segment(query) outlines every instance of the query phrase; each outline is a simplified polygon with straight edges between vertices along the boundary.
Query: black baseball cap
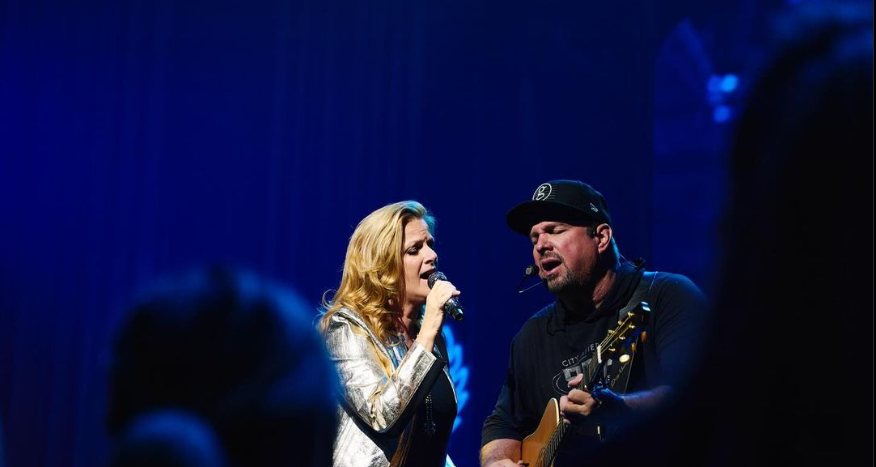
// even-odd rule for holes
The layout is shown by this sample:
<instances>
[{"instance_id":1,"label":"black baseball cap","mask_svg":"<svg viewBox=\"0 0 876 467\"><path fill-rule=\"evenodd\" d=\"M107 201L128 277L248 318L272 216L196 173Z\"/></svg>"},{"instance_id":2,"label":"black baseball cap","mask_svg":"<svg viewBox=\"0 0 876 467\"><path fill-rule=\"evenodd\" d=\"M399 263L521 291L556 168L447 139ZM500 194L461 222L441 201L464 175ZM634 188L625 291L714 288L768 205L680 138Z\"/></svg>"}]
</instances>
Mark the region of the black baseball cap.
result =
<instances>
[{"instance_id":1,"label":"black baseball cap","mask_svg":"<svg viewBox=\"0 0 876 467\"><path fill-rule=\"evenodd\" d=\"M552 221L563 222L576 225L588 225L594 223L611 225L611 220L606 201L602 195L588 184L574 180L556 180L543 183L537 187L530 200L517 205L509 211L506 217L506 221L510 228L514 231L528 236L533 225L545 221Z\"/></svg>"}]
</instances>

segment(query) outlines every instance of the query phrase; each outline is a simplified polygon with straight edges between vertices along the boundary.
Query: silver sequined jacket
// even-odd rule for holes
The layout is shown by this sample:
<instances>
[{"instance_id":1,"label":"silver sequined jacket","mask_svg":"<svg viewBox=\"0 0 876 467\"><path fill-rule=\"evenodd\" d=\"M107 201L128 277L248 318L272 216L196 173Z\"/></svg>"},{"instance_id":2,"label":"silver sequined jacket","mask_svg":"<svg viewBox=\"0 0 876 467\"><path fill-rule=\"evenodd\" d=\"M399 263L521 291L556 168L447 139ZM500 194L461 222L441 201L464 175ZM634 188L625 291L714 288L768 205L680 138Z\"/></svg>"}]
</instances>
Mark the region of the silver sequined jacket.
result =
<instances>
[{"instance_id":1,"label":"silver sequined jacket","mask_svg":"<svg viewBox=\"0 0 876 467\"><path fill-rule=\"evenodd\" d=\"M342 399L338 409L339 419L338 431L333 448L333 467L383 467L400 465L410 441L412 419L403 427L397 423L432 366L442 363L433 353L416 343L405 353L403 344L389 346L379 340L358 314L342 307L333 314L324 332L329 355L338 370ZM392 373L387 375L377 356L378 351L392 364ZM445 375L450 380L448 369L444 366ZM446 466L453 466L448 455Z\"/></svg>"}]
</instances>

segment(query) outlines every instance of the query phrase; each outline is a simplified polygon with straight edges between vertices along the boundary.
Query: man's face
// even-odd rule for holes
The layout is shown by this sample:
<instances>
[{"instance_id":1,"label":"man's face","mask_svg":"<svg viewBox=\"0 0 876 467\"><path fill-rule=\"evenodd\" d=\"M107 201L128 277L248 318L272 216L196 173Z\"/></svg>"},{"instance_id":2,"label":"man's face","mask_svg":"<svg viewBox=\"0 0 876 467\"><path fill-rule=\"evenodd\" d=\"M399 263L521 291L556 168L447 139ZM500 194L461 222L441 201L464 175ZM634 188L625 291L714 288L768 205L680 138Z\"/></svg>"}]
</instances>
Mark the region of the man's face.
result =
<instances>
[{"instance_id":1,"label":"man's face","mask_svg":"<svg viewBox=\"0 0 876 467\"><path fill-rule=\"evenodd\" d=\"M545 283L549 291L556 295L578 288L590 282L599 257L599 240L588 235L588 227L571 225L562 222L544 221L533 226L530 231L530 236L533 246L533 259L539 270L539 276Z\"/></svg>"}]
</instances>

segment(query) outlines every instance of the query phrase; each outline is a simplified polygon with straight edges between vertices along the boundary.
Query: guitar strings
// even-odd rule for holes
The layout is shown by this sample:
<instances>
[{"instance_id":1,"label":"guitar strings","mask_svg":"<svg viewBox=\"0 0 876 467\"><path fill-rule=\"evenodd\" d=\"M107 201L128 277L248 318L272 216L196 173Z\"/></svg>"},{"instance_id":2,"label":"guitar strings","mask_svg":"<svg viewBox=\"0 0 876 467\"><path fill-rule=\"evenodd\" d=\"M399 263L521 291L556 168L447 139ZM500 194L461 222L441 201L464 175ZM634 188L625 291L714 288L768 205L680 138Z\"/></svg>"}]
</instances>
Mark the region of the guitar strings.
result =
<instances>
[{"instance_id":1,"label":"guitar strings","mask_svg":"<svg viewBox=\"0 0 876 467\"><path fill-rule=\"evenodd\" d=\"M545 467L545 462L550 465L555 455L560 441L565 433L566 429L565 422L561 421L552 433L549 442L539 450L538 461L535 467ZM610 348L614 344L619 341L626 338L625 334L630 328L630 322L636 316L630 313L619 323L618 328L620 331L610 333L600 344L601 348ZM584 382L582 378L582 382L578 389L583 389Z\"/></svg>"}]
</instances>

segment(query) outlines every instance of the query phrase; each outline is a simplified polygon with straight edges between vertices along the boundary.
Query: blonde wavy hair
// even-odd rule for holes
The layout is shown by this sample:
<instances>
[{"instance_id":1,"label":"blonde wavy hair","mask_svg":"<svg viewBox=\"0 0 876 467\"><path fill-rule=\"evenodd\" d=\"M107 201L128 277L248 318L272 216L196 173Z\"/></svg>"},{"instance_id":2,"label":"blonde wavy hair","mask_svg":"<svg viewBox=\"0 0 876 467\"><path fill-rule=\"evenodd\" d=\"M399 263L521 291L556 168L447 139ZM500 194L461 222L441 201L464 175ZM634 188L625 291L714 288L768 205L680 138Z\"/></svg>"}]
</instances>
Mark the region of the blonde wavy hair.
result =
<instances>
[{"instance_id":1,"label":"blonde wavy hair","mask_svg":"<svg viewBox=\"0 0 876 467\"><path fill-rule=\"evenodd\" d=\"M320 321L320 329L325 330L333 314L340 308L347 308L357 311L380 339L386 343L391 333L397 332L396 315L392 307L401 303L404 296L403 263L404 229L408 222L421 219L425 221L430 232L434 233L435 219L420 202L409 200L387 205L374 211L359 222L350 239L346 253L341 282L331 299L326 298L331 291L326 292L322 301L324 313Z\"/></svg>"}]
</instances>

